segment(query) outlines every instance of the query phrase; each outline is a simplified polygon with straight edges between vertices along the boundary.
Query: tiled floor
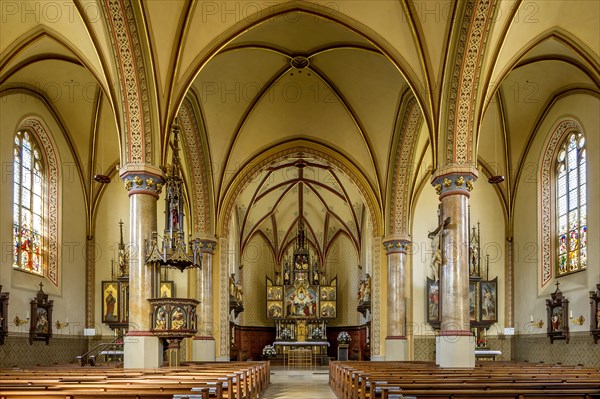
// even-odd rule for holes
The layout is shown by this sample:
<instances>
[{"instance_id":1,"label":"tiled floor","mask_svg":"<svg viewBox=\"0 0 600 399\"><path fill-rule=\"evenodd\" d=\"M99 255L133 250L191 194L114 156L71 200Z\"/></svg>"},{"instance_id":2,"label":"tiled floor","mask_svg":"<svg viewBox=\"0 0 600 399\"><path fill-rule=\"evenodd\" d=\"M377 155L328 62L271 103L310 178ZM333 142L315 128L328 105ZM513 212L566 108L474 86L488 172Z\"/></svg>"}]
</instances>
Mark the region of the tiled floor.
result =
<instances>
[{"instance_id":1,"label":"tiled floor","mask_svg":"<svg viewBox=\"0 0 600 399\"><path fill-rule=\"evenodd\" d=\"M287 369L281 366L271 366L271 384L261 399L334 399L336 398L328 385L328 367L318 367L312 370Z\"/></svg>"}]
</instances>

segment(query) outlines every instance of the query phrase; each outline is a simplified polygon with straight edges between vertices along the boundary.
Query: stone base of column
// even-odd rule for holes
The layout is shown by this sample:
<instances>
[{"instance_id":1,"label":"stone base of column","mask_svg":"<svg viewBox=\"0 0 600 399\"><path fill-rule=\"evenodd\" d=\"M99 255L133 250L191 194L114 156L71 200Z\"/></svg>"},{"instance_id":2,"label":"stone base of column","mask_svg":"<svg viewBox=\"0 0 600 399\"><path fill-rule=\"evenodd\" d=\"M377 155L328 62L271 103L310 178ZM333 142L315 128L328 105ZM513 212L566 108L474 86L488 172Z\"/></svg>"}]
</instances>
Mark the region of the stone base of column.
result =
<instances>
[{"instance_id":1,"label":"stone base of column","mask_svg":"<svg viewBox=\"0 0 600 399\"><path fill-rule=\"evenodd\" d=\"M193 346L193 350L192 361L216 361L216 343L214 337L203 337L197 336L193 338L192 348Z\"/></svg>"},{"instance_id":2,"label":"stone base of column","mask_svg":"<svg viewBox=\"0 0 600 399\"><path fill-rule=\"evenodd\" d=\"M157 368L161 366L163 362L163 348L161 340L157 337L150 335L126 335L124 339L124 368Z\"/></svg>"},{"instance_id":3,"label":"stone base of column","mask_svg":"<svg viewBox=\"0 0 600 399\"><path fill-rule=\"evenodd\" d=\"M386 337L386 348L385 361L403 361L408 360L408 346L407 341L405 337Z\"/></svg>"},{"instance_id":4,"label":"stone base of column","mask_svg":"<svg viewBox=\"0 0 600 399\"><path fill-rule=\"evenodd\" d=\"M443 368L475 368L475 341L473 336L463 335L458 336L454 335L436 336L436 364Z\"/></svg>"}]
</instances>

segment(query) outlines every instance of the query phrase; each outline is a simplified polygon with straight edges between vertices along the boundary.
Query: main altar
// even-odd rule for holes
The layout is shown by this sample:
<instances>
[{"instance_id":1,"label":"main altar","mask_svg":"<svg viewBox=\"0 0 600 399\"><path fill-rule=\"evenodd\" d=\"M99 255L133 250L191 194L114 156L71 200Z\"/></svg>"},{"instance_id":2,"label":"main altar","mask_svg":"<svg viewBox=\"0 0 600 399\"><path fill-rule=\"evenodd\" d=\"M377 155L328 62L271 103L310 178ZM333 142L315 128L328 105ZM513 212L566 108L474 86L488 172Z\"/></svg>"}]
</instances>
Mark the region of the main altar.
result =
<instances>
[{"instance_id":1,"label":"main altar","mask_svg":"<svg viewBox=\"0 0 600 399\"><path fill-rule=\"evenodd\" d=\"M266 279L266 308L267 318L274 321L276 338L274 343L277 353L285 358L289 356L293 351L302 350L310 350L313 358L326 355L329 344L326 335L327 322L337 317L337 278L327 280L324 270L316 259L311 254L306 244L302 219L298 226L298 237L292 256L283 263L280 273L276 273L275 281L268 277Z\"/></svg>"}]
</instances>

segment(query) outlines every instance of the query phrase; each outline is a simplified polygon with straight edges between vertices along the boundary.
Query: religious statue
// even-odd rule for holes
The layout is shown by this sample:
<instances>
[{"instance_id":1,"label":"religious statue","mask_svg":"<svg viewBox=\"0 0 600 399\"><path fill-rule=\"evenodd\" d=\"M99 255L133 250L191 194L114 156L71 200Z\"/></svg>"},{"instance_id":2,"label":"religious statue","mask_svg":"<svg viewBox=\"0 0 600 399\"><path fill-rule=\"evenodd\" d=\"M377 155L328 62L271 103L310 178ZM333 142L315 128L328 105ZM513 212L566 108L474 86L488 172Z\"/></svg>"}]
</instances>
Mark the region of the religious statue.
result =
<instances>
[{"instance_id":1,"label":"religious statue","mask_svg":"<svg viewBox=\"0 0 600 399\"><path fill-rule=\"evenodd\" d=\"M118 264L120 275L121 276L125 276L127 273L127 267L128 267L126 259L126 254L124 249L119 249L118 252Z\"/></svg>"},{"instance_id":2,"label":"religious statue","mask_svg":"<svg viewBox=\"0 0 600 399\"><path fill-rule=\"evenodd\" d=\"M229 278L229 296L233 298L235 298L236 294L235 285L235 275L236 274L232 273Z\"/></svg>"},{"instance_id":3,"label":"religious statue","mask_svg":"<svg viewBox=\"0 0 600 399\"><path fill-rule=\"evenodd\" d=\"M471 255L469 268L470 272L471 275L475 274L477 271L479 259L478 252L478 247L477 242L473 242L471 245Z\"/></svg>"},{"instance_id":4,"label":"religious statue","mask_svg":"<svg viewBox=\"0 0 600 399\"><path fill-rule=\"evenodd\" d=\"M319 273L317 269L315 269L313 275L313 284L318 285L319 283Z\"/></svg>"},{"instance_id":5,"label":"religious statue","mask_svg":"<svg viewBox=\"0 0 600 399\"><path fill-rule=\"evenodd\" d=\"M360 304L364 303L364 294L365 284L365 280L361 280L360 284L359 282L358 299L358 303Z\"/></svg>"},{"instance_id":6,"label":"religious statue","mask_svg":"<svg viewBox=\"0 0 600 399\"><path fill-rule=\"evenodd\" d=\"M433 279L434 281L438 281L439 275L438 277L439 269L440 267L442 262L441 255L441 251L439 247L436 250L434 257L432 258L432 262L430 266L432 270L433 274Z\"/></svg>"},{"instance_id":7,"label":"religious statue","mask_svg":"<svg viewBox=\"0 0 600 399\"><path fill-rule=\"evenodd\" d=\"M172 316L171 325L173 330L179 330L185 328L185 321L183 312L179 309L175 309Z\"/></svg>"},{"instance_id":8,"label":"religious statue","mask_svg":"<svg viewBox=\"0 0 600 399\"><path fill-rule=\"evenodd\" d=\"M155 326L155 330L162 330L166 329L166 313L165 309L161 307L158 311Z\"/></svg>"},{"instance_id":9,"label":"religious statue","mask_svg":"<svg viewBox=\"0 0 600 399\"><path fill-rule=\"evenodd\" d=\"M236 301L238 304L242 304L243 302L243 289L241 283L237 282L235 286L235 295Z\"/></svg>"},{"instance_id":10,"label":"religious statue","mask_svg":"<svg viewBox=\"0 0 600 399\"><path fill-rule=\"evenodd\" d=\"M364 288L364 292L363 296L364 302L370 302L371 298L371 277L368 272L366 275L366 277L367 277L365 281Z\"/></svg>"}]
</instances>

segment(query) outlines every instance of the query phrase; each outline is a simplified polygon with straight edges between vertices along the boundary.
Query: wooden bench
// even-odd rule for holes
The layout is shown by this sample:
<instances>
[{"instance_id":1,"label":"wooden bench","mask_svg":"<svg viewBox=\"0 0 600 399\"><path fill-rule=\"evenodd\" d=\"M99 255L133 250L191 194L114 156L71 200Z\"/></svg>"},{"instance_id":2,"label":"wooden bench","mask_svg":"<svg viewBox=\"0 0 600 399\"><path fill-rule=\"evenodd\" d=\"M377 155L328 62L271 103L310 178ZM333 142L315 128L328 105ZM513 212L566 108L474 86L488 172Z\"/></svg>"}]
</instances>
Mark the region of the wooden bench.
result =
<instances>
[{"instance_id":1,"label":"wooden bench","mask_svg":"<svg viewBox=\"0 0 600 399\"><path fill-rule=\"evenodd\" d=\"M206 399L212 398L221 399L258 399L270 383L270 366L268 362L212 362L210 363L195 363L176 368L146 369L125 370L114 368L38 368L27 370L0 370L0 399L65 398L73 399L82 398L104 398L169 399L173 398Z\"/></svg>"},{"instance_id":2,"label":"wooden bench","mask_svg":"<svg viewBox=\"0 0 600 399\"><path fill-rule=\"evenodd\" d=\"M478 364L474 369L441 369L431 362L331 362L330 367L330 386L338 398L351 399L397 398L401 395L434 398L480 397L511 398L554 396L581 398L600 397L600 373L598 369L575 366L559 366L522 363L510 363L506 362Z\"/></svg>"}]
</instances>

